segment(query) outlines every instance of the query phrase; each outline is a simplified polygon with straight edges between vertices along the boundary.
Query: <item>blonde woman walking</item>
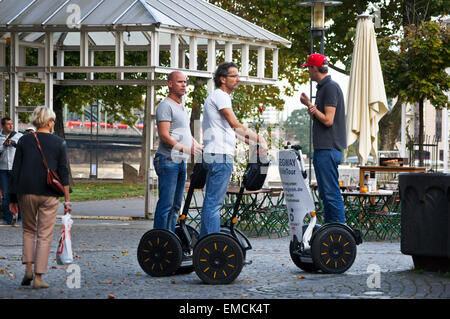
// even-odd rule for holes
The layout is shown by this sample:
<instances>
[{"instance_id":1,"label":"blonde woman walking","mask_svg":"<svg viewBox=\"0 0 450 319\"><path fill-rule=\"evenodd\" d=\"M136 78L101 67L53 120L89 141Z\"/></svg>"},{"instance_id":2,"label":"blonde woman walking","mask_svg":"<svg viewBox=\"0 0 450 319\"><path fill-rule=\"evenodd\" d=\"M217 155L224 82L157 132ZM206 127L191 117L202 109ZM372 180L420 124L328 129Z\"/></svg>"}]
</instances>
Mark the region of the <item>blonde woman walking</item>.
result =
<instances>
[{"instance_id":1,"label":"blonde woman walking","mask_svg":"<svg viewBox=\"0 0 450 319\"><path fill-rule=\"evenodd\" d=\"M28 286L32 284L33 288L48 288L49 284L42 279L42 275L46 274L50 250L59 202L58 196L46 183L47 172L44 166L41 154L34 134L27 134L18 141L12 170L11 191L11 211L16 214L19 205L22 213L23 243L22 263L25 264L25 273L21 285ZM69 189L69 172L67 160L67 153L65 140L53 134L56 115L51 109L42 106L36 108L32 115L31 122L36 128L36 134L49 168L57 172L64 187L64 213L71 213L71 208ZM32 266L34 262L34 277Z\"/></svg>"}]
</instances>

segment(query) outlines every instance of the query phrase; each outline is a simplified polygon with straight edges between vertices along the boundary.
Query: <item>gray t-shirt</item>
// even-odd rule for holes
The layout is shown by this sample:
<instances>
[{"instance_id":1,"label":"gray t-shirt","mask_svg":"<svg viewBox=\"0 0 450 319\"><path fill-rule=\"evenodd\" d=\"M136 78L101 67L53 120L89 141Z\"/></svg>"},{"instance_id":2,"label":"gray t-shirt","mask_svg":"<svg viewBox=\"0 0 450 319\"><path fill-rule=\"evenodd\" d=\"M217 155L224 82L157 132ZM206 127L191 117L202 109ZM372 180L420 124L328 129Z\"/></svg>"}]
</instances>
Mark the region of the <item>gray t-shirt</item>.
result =
<instances>
[{"instance_id":1,"label":"gray t-shirt","mask_svg":"<svg viewBox=\"0 0 450 319\"><path fill-rule=\"evenodd\" d=\"M169 134L178 142L189 148L192 146L192 137L190 129L190 117L187 108L183 106L183 110L174 102L170 98L166 98L159 103L156 109L156 119L157 123L164 121L171 122ZM160 141L157 153L170 157L173 159L186 160L191 155L182 153L177 150L173 150L170 146L164 143L160 140Z\"/></svg>"},{"instance_id":2,"label":"gray t-shirt","mask_svg":"<svg viewBox=\"0 0 450 319\"><path fill-rule=\"evenodd\" d=\"M323 124L315 117L313 121L313 145L314 149L333 149L342 150L347 148L345 115L345 107L343 94L341 89L338 84L331 79L331 76L326 76L317 86L316 100L315 103L319 111L324 112L324 106L332 106L336 107L334 121L332 126L328 127Z\"/></svg>"}]
</instances>

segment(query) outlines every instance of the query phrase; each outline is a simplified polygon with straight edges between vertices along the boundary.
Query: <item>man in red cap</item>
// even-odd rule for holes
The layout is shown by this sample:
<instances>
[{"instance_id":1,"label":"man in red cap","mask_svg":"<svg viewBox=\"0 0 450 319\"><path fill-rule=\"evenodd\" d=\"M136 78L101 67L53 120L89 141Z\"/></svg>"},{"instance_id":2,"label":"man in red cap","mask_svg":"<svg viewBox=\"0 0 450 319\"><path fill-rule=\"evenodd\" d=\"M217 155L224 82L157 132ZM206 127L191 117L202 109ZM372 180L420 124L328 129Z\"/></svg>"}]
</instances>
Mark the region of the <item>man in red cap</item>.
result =
<instances>
[{"instance_id":1,"label":"man in red cap","mask_svg":"<svg viewBox=\"0 0 450 319\"><path fill-rule=\"evenodd\" d=\"M326 57L320 54L311 54L308 58L306 63L302 65L308 67L308 72L311 80L317 82L317 87L315 105L312 104L308 96L304 93L301 93L300 102L308 107L308 111L313 121L313 145L314 149L313 162L320 197L324 205L325 223L336 222L345 223L345 214L344 205L340 190L338 166L342 161L343 156L342 152L347 146L346 138L345 109L344 99L342 91L339 85L328 74L328 62Z\"/></svg>"}]
</instances>

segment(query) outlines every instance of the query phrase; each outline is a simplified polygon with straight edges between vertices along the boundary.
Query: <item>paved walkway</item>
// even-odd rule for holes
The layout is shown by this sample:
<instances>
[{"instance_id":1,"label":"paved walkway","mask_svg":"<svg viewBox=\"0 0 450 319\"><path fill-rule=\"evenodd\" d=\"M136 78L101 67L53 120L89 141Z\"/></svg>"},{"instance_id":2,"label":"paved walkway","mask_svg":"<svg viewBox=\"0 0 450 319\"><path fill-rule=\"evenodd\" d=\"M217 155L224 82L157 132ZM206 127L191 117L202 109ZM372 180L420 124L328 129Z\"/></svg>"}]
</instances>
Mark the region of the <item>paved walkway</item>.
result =
<instances>
[{"instance_id":1,"label":"paved walkway","mask_svg":"<svg viewBox=\"0 0 450 319\"><path fill-rule=\"evenodd\" d=\"M144 218L145 202L144 198L131 198L129 199L122 199L104 200L80 202L73 202L72 214L75 218L84 216L85 217L94 217L98 216L109 217L119 217ZM63 208L61 204L58 211L58 215L63 215Z\"/></svg>"},{"instance_id":2,"label":"paved walkway","mask_svg":"<svg viewBox=\"0 0 450 319\"><path fill-rule=\"evenodd\" d=\"M450 298L450 278L449 274L414 271L411 257L400 253L400 243L380 242L366 242L359 246L355 263L349 271L340 275L330 275L319 273L305 273L295 266L289 256L289 238L270 239L266 238L250 238L253 248L248 253L248 257L253 263L245 267L238 278L231 285L216 286L204 285L195 273L161 278L152 278L143 272L137 262L136 251L141 236L152 227L152 222L145 220L125 220L79 219L74 218L72 233L75 265L80 267L80 288L74 287L75 281L70 281L73 268L63 267L56 264L55 257L58 234L61 228L61 222L58 218L52 243L48 272L44 279L52 285L49 289L35 290L19 285L25 270L21 262L22 227L0 226L0 298L13 298L17 299L34 298L94 298L98 299L113 298L187 299L198 298L236 300L243 300L252 298L263 299L310 299L314 298L371 299ZM74 203L74 214L97 216L142 216L138 211L143 210L143 199Z\"/></svg>"}]
</instances>

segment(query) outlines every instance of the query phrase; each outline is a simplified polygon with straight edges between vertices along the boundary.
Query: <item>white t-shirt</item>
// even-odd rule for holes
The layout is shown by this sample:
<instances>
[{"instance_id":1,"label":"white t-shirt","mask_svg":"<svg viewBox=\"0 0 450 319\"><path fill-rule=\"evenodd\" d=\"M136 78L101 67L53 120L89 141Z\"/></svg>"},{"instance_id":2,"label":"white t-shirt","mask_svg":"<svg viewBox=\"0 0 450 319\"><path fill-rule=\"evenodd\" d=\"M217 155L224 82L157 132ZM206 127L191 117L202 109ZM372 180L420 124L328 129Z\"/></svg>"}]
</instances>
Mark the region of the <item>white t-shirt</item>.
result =
<instances>
[{"instance_id":1,"label":"white t-shirt","mask_svg":"<svg viewBox=\"0 0 450 319\"><path fill-rule=\"evenodd\" d=\"M220 89L215 89L207 98L204 104L202 130L203 128L203 133L204 153L227 154L233 156L235 155L236 140L235 133L225 118L219 111L226 108L232 108L232 102L229 94Z\"/></svg>"}]
</instances>

